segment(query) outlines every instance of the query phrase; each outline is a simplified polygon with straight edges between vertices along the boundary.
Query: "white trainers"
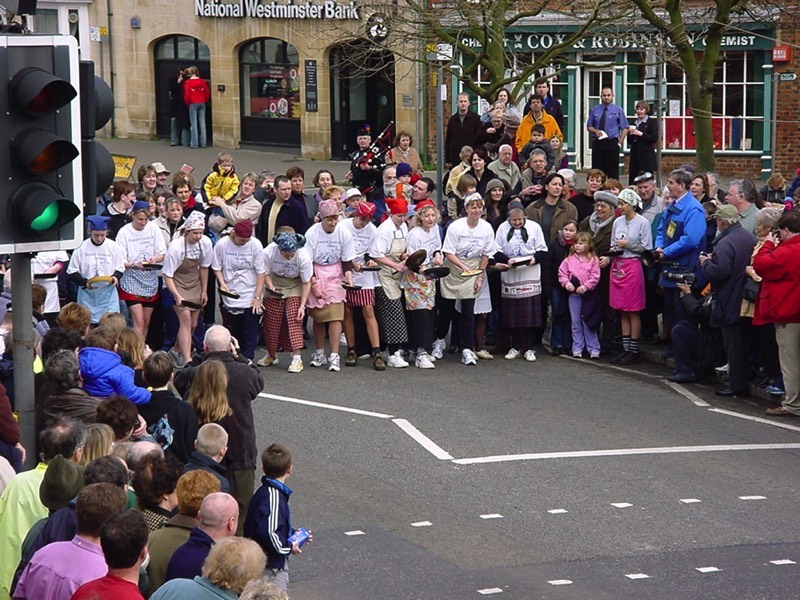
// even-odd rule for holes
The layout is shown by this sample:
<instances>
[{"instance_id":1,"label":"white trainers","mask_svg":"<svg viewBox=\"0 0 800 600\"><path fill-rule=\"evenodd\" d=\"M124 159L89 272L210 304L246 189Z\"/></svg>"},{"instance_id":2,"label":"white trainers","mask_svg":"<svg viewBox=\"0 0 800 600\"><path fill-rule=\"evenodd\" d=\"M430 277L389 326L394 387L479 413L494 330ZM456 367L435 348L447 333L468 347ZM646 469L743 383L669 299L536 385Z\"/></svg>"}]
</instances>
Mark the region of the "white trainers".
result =
<instances>
[{"instance_id":1,"label":"white trainers","mask_svg":"<svg viewBox=\"0 0 800 600\"><path fill-rule=\"evenodd\" d=\"M298 373L302 371L304 367L303 366L302 358L298 355L297 356L293 356L291 364L288 368L288 372L293 373Z\"/></svg>"},{"instance_id":2,"label":"white trainers","mask_svg":"<svg viewBox=\"0 0 800 600\"><path fill-rule=\"evenodd\" d=\"M331 353L328 358L329 368L328 370L334 372L340 372L340 357L338 353Z\"/></svg>"},{"instance_id":3,"label":"white trainers","mask_svg":"<svg viewBox=\"0 0 800 600\"><path fill-rule=\"evenodd\" d=\"M527 352L526 350L524 357L526 361L531 362L535 362L536 360L536 355L534 350L528 350Z\"/></svg>"},{"instance_id":4,"label":"white trainers","mask_svg":"<svg viewBox=\"0 0 800 600\"><path fill-rule=\"evenodd\" d=\"M511 348L507 353L504 358L508 360L513 360L519 357L520 355L520 351L514 348Z\"/></svg>"},{"instance_id":5,"label":"white trainers","mask_svg":"<svg viewBox=\"0 0 800 600\"><path fill-rule=\"evenodd\" d=\"M415 364L416 367L422 369L434 369L435 366L427 354L419 354L416 359Z\"/></svg>"},{"instance_id":6,"label":"white trainers","mask_svg":"<svg viewBox=\"0 0 800 600\"><path fill-rule=\"evenodd\" d=\"M344 333L343 333L341 334L340 335L340 346L347 346L347 342L346 337Z\"/></svg>"},{"instance_id":7,"label":"white trainers","mask_svg":"<svg viewBox=\"0 0 800 600\"><path fill-rule=\"evenodd\" d=\"M446 348L446 343L444 339L436 339L433 344L431 356L436 359L442 359Z\"/></svg>"},{"instance_id":8,"label":"white trainers","mask_svg":"<svg viewBox=\"0 0 800 600\"><path fill-rule=\"evenodd\" d=\"M277 357L275 359L268 354L267 354L255 364L259 366L264 367L268 367L272 365L277 365L279 361Z\"/></svg>"},{"instance_id":9,"label":"white trainers","mask_svg":"<svg viewBox=\"0 0 800 600\"><path fill-rule=\"evenodd\" d=\"M396 368L404 368L409 366L409 363L405 361L400 350L399 350L394 353L389 355L387 363L389 367Z\"/></svg>"},{"instance_id":10,"label":"white trainers","mask_svg":"<svg viewBox=\"0 0 800 600\"><path fill-rule=\"evenodd\" d=\"M493 355L486 350L482 349L475 353L476 357L482 360L493 360Z\"/></svg>"},{"instance_id":11,"label":"white trainers","mask_svg":"<svg viewBox=\"0 0 800 600\"><path fill-rule=\"evenodd\" d=\"M718 367L715 368L715 371L720 374L727 374L729 371L729 364L725 364L725 365Z\"/></svg>"},{"instance_id":12,"label":"white trainers","mask_svg":"<svg viewBox=\"0 0 800 600\"><path fill-rule=\"evenodd\" d=\"M475 352L469 349L464 349L462 352L462 364L467 365L477 365L477 358Z\"/></svg>"},{"instance_id":13,"label":"white trainers","mask_svg":"<svg viewBox=\"0 0 800 600\"><path fill-rule=\"evenodd\" d=\"M328 362L324 354L324 350L315 350L310 363L312 367L320 367L324 366L328 364Z\"/></svg>"}]
</instances>

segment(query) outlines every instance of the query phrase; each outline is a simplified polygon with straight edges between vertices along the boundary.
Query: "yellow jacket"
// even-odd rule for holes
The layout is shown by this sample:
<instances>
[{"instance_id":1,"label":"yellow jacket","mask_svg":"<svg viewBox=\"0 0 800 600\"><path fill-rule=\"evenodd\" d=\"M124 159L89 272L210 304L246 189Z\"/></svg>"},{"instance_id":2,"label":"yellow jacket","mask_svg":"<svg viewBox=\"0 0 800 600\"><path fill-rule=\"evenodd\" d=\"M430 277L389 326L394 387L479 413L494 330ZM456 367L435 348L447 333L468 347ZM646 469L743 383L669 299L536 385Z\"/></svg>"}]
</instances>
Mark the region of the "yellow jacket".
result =
<instances>
[{"instance_id":1,"label":"yellow jacket","mask_svg":"<svg viewBox=\"0 0 800 600\"><path fill-rule=\"evenodd\" d=\"M515 144L518 152L530 141L531 131L534 124L532 113L530 111L521 121L516 134ZM549 141L554 135L558 137L563 141L563 135L555 119L551 116L543 109L541 120L537 122L541 124L545 127L545 139Z\"/></svg>"},{"instance_id":2,"label":"yellow jacket","mask_svg":"<svg viewBox=\"0 0 800 600\"><path fill-rule=\"evenodd\" d=\"M204 186L204 190L208 199L215 197L222 197L226 202L230 202L236 195L239 189L240 182L233 168L228 174L224 175L219 171L219 166L215 163L205 181Z\"/></svg>"}]
</instances>

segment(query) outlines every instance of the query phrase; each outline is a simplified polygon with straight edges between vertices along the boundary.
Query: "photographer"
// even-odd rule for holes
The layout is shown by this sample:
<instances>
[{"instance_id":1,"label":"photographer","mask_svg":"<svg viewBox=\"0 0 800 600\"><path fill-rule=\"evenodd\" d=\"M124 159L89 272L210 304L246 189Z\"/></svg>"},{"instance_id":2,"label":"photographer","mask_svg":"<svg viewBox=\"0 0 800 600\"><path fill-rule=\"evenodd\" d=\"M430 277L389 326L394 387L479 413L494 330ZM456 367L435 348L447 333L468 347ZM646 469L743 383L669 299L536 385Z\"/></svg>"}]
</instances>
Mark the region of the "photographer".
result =
<instances>
[{"instance_id":1,"label":"photographer","mask_svg":"<svg viewBox=\"0 0 800 600\"><path fill-rule=\"evenodd\" d=\"M710 326L713 297L711 293L701 297L694 296L689 283L681 282L676 285L682 307L688 318L679 322L672 327L671 332L672 345L676 370L665 379L677 383L692 383L702 379L711 378L714 374L714 369L725 362L721 333L719 328Z\"/></svg>"},{"instance_id":2,"label":"photographer","mask_svg":"<svg viewBox=\"0 0 800 600\"><path fill-rule=\"evenodd\" d=\"M714 245L714 251L712 255L701 254L699 258L703 274L711 284L714 291L715 300L713 304L710 323L712 327L721 327L726 356L729 366L729 386L716 391L717 395L728 397L734 396L745 397L749 395L748 384L749 367L745 348L746 322L740 315L744 284L747 276L745 270L748 265L757 240L754 235L741 226L739 213L733 205L723 205L717 211L715 216L720 234Z\"/></svg>"}]
</instances>

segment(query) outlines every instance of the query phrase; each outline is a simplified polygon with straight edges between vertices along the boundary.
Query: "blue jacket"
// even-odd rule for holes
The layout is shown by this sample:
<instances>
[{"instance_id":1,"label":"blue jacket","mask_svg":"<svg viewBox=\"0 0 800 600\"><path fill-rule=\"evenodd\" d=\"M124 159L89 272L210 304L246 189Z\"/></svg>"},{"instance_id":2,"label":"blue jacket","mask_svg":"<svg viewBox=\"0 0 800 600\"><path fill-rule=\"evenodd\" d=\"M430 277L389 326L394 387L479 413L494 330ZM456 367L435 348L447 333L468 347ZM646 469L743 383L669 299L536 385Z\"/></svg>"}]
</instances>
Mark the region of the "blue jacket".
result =
<instances>
[{"instance_id":1,"label":"blue jacket","mask_svg":"<svg viewBox=\"0 0 800 600\"><path fill-rule=\"evenodd\" d=\"M665 209L658 227L658 231L654 244L655 248L662 248L664 252L663 262L672 262L697 274L699 266L699 254L704 249L706 228L705 212L700 203L688 191L685 195ZM673 288L677 287L676 282L662 279L658 282L660 286Z\"/></svg>"},{"instance_id":2,"label":"blue jacket","mask_svg":"<svg viewBox=\"0 0 800 600\"><path fill-rule=\"evenodd\" d=\"M265 477L262 480L262 485L254 494L250 502L244 526L244 535L258 543L267 555L267 568L274 569L285 569L292 547L288 539L294 532L291 523L291 517L288 503L292 490L277 480Z\"/></svg>"},{"instance_id":3,"label":"blue jacket","mask_svg":"<svg viewBox=\"0 0 800 600\"><path fill-rule=\"evenodd\" d=\"M134 385L134 370L122 364L120 356L114 352L96 347L85 347L79 351L80 368L84 383L83 388L91 396L106 398L115 393L124 396L137 405L149 402L151 397L150 390Z\"/></svg>"},{"instance_id":4,"label":"blue jacket","mask_svg":"<svg viewBox=\"0 0 800 600\"><path fill-rule=\"evenodd\" d=\"M199 528L195 528L190 532L188 540L175 550L168 563L165 578L165 583L174 579L191 579L197 576L201 576L202 567L212 547L215 542L209 535Z\"/></svg>"}]
</instances>

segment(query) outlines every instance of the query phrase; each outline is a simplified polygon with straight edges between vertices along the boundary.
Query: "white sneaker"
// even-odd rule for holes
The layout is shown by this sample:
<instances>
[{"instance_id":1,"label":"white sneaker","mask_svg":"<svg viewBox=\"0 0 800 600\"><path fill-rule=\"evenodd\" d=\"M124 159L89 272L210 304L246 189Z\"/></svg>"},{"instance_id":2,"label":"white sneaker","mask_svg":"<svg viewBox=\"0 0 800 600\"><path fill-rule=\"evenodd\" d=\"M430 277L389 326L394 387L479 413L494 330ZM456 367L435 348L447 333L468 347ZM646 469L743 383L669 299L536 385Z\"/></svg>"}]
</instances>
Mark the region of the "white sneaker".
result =
<instances>
[{"instance_id":1,"label":"white sneaker","mask_svg":"<svg viewBox=\"0 0 800 600\"><path fill-rule=\"evenodd\" d=\"M520 355L520 351L514 348L511 348L507 353L504 358L508 360L513 360L519 357Z\"/></svg>"},{"instance_id":2,"label":"white sneaker","mask_svg":"<svg viewBox=\"0 0 800 600\"><path fill-rule=\"evenodd\" d=\"M312 367L320 367L324 366L328 364L328 362L324 354L324 350L315 350L310 363Z\"/></svg>"},{"instance_id":3,"label":"white sneaker","mask_svg":"<svg viewBox=\"0 0 800 600\"><path fill-rule=\"evenodd\" d=\"M446 343L444 339L436 339L433 344L431 356L436 359L440 359L443 358L444 352L446 348Z\"/></svg>"},{"instance_id":4,"label":"white sneaker","mask_svg":"<svg viewBox=\"0 0 800 600\"><path fill-rule=\"evenodd\" d=\"M409 366L409 363L404 360L400 350L398 350L393 354L389 354L387 363L389 367L396 368L404 368Z\"/></svg>"},{"instance_id":5,"label":"white sneaker","mask_svg":"<svg viewBox=\"0 0 800 600\"><path fill-rule=\"evenodd\" d=\"M527 352L526 350L524 357L526 361L531 362L535 362L536 360L536 355L534 350L528 350Z\"/></svg>"},{"instance_id":6,"label":"white sneaker","mask_svg":"<svg viewBox=\"0 0 800 600\"><path fill-rule=\"evenodd\" d=\"M279 361L277 357L275 359L268 354L267 354L255 364L262 367L267 367L273 365L277 365Z\"/></svg>"},{"instance_id":7,"label":"white sneaker","mask_svg":"<svg viewBox=\"0 0 800 600\"><path fill-rule=\"evenodd\" d=\"M328 358L329 368L328 370L334 372L340 372L340 357L338 353L331 353Z\"/></svg>"},{"instance_id":8,"label":"white sneaker","mask_svg":"<svg viewBox=\"0 0 800 600\"><path fill-rule=\"evenodd\" d=\"M729 371L729 364L725 364L724 366L718 367L715 368L715 371L720 374L727 374Z\"/></svg>"},{"instance_id":9,"label":"white sneaker","mask_svg":"<svg viewBox=\"0 0 800 600\"><path fill-rule=\"evenodd\" d=\"M462 364L467 365L477 365L477 358L475 352L469 349L464 349L462 352Z\"/></svg>"},{"instance_id":10,"label":"white sneaker","mask_svg":"<svg viewBox=\"0 0 800 600\"><path fill-rule=\"evenodd\" d=\"M415 364L416 367L422 369L434 369L435 366L427 354L419 354L416 359Z\"/></svg>"},{"instance_id":11,"label":"white sneaker","mask_svg":"<svg viewBox=\"0 0 800 600\"><path fill-rule=\"evenodd\" d=\"M476 357L482 360L493 360L493 355L484 349L480 349L475 355Z\"/></svg>"},{"instance_id":12,"label":"white sneaker","mask_svg":"<svg viewBox=\"0 0 800 600\"><path fill-rule=\"evenodd\" d=\"M291 364L288 368L288 372L293 373L298 373L302 371L304 367L303 366L302 358L299 356L293 356Z\"/></svg>"}]
</instances>

